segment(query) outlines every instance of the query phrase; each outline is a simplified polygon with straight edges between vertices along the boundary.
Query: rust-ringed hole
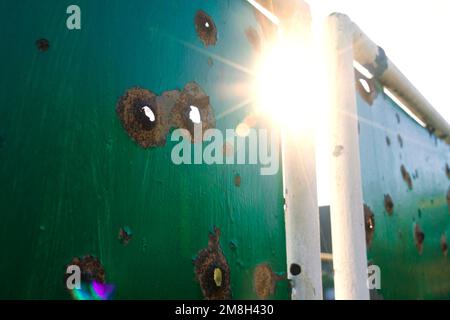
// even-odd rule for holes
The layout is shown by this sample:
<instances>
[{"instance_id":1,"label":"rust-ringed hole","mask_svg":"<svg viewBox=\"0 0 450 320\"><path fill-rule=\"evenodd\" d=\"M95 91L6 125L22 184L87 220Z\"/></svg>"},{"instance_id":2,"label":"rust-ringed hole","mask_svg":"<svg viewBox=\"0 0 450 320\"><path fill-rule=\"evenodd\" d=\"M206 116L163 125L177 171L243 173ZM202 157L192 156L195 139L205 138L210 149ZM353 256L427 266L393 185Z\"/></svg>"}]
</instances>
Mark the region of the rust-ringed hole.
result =
<instances>
[{"instance_id":1,"label":"rust-ringed hole","mask_svg":"<svg viewBox=\"0 0 450 320\"><path fill-rule=\"evenodd\" d=\"M421 228L419 224L416 223L414 229L414 234L415 244L419 254L422 254L423 250L423 244L425 239L425 235Z\"/></svg>"},{"instance_id":2,"label":"rust-ringed hole","mask_svg":"<svg viewBox=\"0 0 450 320\"><path fill-rule=\"evenodd\" d=\"M364 206L364 217L365 221L366 241L366 245L368 249L371 246L375 231L375 216L371 209L365 203Z\"/></svg>"},{"instance_id":3,"label":"rust-ringed hole","mask_svg":"<svg viewBox=\"0 0 450 320\"><path fill-rule=\"evenodd\" d=\"M227 262L219 243L220 231L218 228L214 228L214 232L209 233L209 240L207 248L200 250L194 261L195 269L195 274L205 299L212 300L218 300L231 299L230 274L230 270Z\"/></svg>"},{"instance_id":4,"label":"rust-ringed hole","mask_svg":"<svg viewBox=\"0 0 450 320\"><path fill-rule=\"evenodd\" d=\"M387 195L384 195L384 205L386 212L390 215L392 215L394 207L394 204L392 199L390 195L389 194L385 194Z\"/></svg>"},{"instance_id":5,"label":"rust-ringed hole","mask_svg":"<svg viewBox=\"0 0 450 320\"><path fill-rule=\"evenodd\" d=\"M199 37L206 47L211 45L215 45L217 41L217 29L215 24L211 17L205 12L201 10L196 12L195 21L195 25L196 31Z\"/></svg>"},{"instance_id":6,"label":"rust-ringed hole","mask_svg":"<svg viewBox=\"0 0 450 320\"><path fill-rule=\"evenodd\" d=\"M168 126L162 115L165 111L157 104L156 95L147 89L136 87L127 90L124 95L120 98L116 108L117 114L125 130L131 138L137 142L141 147L146 148L165 145L166 140L166 136L169 130Z\"/></svg>"},{"instance_id":7,"label":"rust-ringed hole","mask_svg":"<svg viewBox=\"0 0 450 320\"><path fill-rule=\"evenodd\" d=\"M413 187L412 181L411 177L409 173L406 169L404 165L401 165L400 171L401 171L402 176L403 180L407 183L409 189L411 190Z\"/></svg>"},{"instance_id":8,"label":"rust-ringed hole","mask_svg":"<svg viewBox=\"0 0 450 320\"><path fill-rule=\"evenodd\" d=\"M203 136L207 130L215 127L215 121L212 106L211 108L209 97L196 82L190 82L185 87L177 99L170 115L171 119L171 125L177 128L186 129L190 134L191 142L201 142L205 136ZM196 133L201 134L201 136L195 136Z\"/></svg>"}]
</instances>

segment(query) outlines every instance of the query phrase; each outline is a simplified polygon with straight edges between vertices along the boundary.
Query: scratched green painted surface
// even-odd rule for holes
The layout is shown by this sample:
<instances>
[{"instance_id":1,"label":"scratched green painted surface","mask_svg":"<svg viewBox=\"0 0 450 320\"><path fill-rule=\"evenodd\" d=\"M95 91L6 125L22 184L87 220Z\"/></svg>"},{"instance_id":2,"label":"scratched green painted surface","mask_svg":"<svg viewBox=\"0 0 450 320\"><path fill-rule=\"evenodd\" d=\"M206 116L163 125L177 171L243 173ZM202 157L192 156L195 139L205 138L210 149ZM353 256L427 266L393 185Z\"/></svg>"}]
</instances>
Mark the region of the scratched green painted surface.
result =
<instances>
[{"instance_id":1,"label":"scratched green painted surface","mask_svg":"<svg viewBox=\"0 0 450 320\"><path fill-rule=\"evenodd\" d=\"M222 231L221 244L230 266L233 298L257 298L253 289L253 269L258 263L269 262L276 273L286 271L281 169L275 176L261 176L259 165L173 165L170 158L173 143L169 142L165 147L145 150L133 142L123 130L114 109L119 98L129 87L140 86L159 94L166 90L181 89L190 81L196 81L210 97L216 116L249 97L236 95L231 89L234 84L252 80L250 75L220 61L216 55L250 68L256 53L245 36L245 29L251 25L258 29L251 7L243 1L127 0L93 1L7 0L0 2L1 71L0 76L0 272L0 299L69 299L63 280L66 265L73 257L91 254L99 257L105 268L107 281L116 285L116 298L127 299L181 298L202 299L201 291L195 279L192 259L208 242L208 233L216 224ZM219 37L216 46L204 49L194 29L194 15L199 8L205 11L216 21ZM82 30L73 32L66 28L66 8L72 4L80 5L82 15ZM250 106L246 106L216 121L219 129L235 128L250 111ZM128 246L120 245L118 238L119 228L126 225L131 227L133 238ZM278 284L274 298L285 299L290 296L285 282ZM49 39L50 49L39 53L34 42L40 38ZM234 174L241 175L241 187L234 186ZM229 244L231 240L238 246L233 250ZM211 55L213 66L207 61Z\"/></svg>"},{"instance_id":2,"label":"scratched green painted surface","mask_svg":"<svg viewBox=\"0 0 450 320\"><path fill-rule=\"evenodd\" d=\"M419 125L402 110L388 97L381 92L371 107L358 94L358 108L360 128L360 147L364 202L370 207L375 216L375 230L372 244L368 251L368 260L381 268L381 289L378 293L386 299L450 299L450 262L441 249L441 237L446 234L447 244L450 239L450 212L446 197L450 185L450 181L446 174L446 164L450 164L450 146L430 135L427 130ZM414 237L414 227L417 222L425 235L422 255L416 248ZM384 194L390 194L394 204L393 214L389 216L384 207ZM403 164L412 178L412 190L410 190L402 177L400 168ZM403 148L399 142L398 134L402 138ZM390 141L390 147L386 141L386 136Z\"/></svg>"}]
</instances>

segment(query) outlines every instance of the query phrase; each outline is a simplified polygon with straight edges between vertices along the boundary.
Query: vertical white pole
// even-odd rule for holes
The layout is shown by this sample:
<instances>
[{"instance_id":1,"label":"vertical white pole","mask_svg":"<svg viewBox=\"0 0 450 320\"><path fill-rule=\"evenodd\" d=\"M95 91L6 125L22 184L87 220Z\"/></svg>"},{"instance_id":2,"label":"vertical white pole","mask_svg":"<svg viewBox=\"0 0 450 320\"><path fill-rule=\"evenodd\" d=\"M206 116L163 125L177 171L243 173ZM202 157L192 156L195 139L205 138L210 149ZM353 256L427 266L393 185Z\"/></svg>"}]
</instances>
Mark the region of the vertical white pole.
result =
<instances>
[{"instance_id":1,"label":"vertical white pole","mask_svg":"<svg viewBox=\"0 0 450 320\"><path fill-rule=\"evenodd\" d=\"M327 41L329 57L330 123L331 166L331 201L330 205L335 291L335 299L369 299L369 293L367 285L367 264L361 176L356 97L353 64L353 34L350 21L345 15L333 14L328 19L328 37Z\"/></svg>"},{"instance_id":2,"label":"vertical white pole","mask_svg":"<svg viewBox=\"0 0 450 320\"><path fill-rule=\"evenodd\" d=\"M286 206L285 215L288 277L292 282L292 299L311 300L322 299L322 287L320 249L320 238L319 215L317 196L314 135L305 131L294 134L289 130L284 130L282 139L283 168ZM302 269L300 274L292 274L298 265Z\"/></svg>"},{"instance_id":3,"label":"vertical white pole","mask_svg":"<svg viewBox=\"0 0 450 320\"><path fill-rule=\"evenodd\" d=\"M283 128L282 139L283 173L286 206L285 215L288 277L292 284L292 299L311 300L322 300L322 279L320 249L320 233L316 175L315 150L315 125L313 119L304 119L296 129L289 126ZM287 26L283 25L284 21L280 18L281 28L286 27L286 31L298 35L298 41L303 41L305 50L311 50L311 24L309 7L303 3L298 7L300 11L295 22L289 21ZM314 108L306 98L302 99L302 93L312 89L299 84L298 100L292 102L296 108ZM311 56L305 53L305 57L298 57L298 59L307 59ZM306 66L312 61L303 61ZM304 117L308 117L308 113L304 112ZM308 95L303 93L303 97Z\"/></svg>"}]
</instances>

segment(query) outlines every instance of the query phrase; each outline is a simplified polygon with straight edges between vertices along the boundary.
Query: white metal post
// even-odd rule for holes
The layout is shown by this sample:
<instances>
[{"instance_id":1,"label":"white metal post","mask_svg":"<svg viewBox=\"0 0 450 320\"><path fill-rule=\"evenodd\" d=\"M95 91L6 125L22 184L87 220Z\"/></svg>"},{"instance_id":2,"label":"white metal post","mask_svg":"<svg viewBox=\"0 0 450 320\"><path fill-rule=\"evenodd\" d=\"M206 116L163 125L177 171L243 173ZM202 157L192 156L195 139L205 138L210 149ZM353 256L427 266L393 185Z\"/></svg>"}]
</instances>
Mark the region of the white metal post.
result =
<instances>
[{"instance_id":1,"label":"white metal post","mask_svg":"<svg viewBox=\"0 0 450 320\"><path fill-rule=\"evenodd\" d=\"M315 150L315 126L313 119L309 119L297 127L287 126L283 128L282 139L283 173L286 206L285 215L288 277L292 282L292 299L311 300L322 299L322 281L320 247L320 233L316 175ZM305 2L297 1L298 16L288 21L280 19L280 28L286 27L287 31L297 36L305 50L311 50L311 24L309 8ZM308 87L303 87L299 84L298 100L292 102L295 108L306 110L315 106L308 105L310 101L301 97L304 91L303 97L307 96ZM307 53L304 57L298 57L298 59L306 59L310 57ZM302 269L297 275L298 267ZM307 65L310 61L302 61ZM308 117L306 111L303 117Z\"/></svg>"},{"instance_id":2,"label":"white metal post","mask_svg":"<svg viewBox=\"0 0 450 320\"><path fill-rule=\"evenodd\" d=\"M321 271L319 214L317 196L314 136L306 131L301 132L297 135L288 130L284 130L282 138L283 170L286 206L285 215L288 277L292 282L292 299L311 300L322 299L322 284ZM297 275L291 274L291 266L301 266L301 273Z\"/></svg>"},{"instance_id":3,"label":"white metal post","mask_svg":"<svg viewBox=\"0 0 450 320\"><path fill-rule=\"evenodd\" d=\"M330 144L333 150L329 152L331 160L331 189L330 206L334 273L335 293L335 299L369 299L369 293L367 285L367 263L363 206L358 130L356 96L353 63L353 34L348 17L333 13L328 19L328 37L327 42L329 58L329 76L330 106L329 110L330 122Z\"/></svg>"}]
</instances>

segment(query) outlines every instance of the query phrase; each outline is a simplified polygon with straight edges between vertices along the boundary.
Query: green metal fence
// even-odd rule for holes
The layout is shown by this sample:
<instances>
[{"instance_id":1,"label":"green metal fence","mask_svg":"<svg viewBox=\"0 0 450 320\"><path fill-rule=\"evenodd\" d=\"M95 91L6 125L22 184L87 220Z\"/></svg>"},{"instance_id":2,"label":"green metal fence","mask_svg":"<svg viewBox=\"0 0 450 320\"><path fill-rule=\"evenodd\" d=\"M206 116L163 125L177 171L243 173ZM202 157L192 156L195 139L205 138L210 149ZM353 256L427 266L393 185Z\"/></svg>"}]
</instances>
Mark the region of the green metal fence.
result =
<instances>
[{"instance_id":1,"label":"green metal fence","mask_svg":"<svg viewBox=\"0 0 450 320\"><path fill-rule=\"evenodd\" d=\"M39 1L25 0L20 2L4 1L0 2L1 36L4 41L0 55L3 64L0 79L0 231L1 274L0 299L70 299L64 280L66 267L75 257L96 256L104 269L106 282L116 285L115 298L128 299L204 299L195 273L193 261L201 250L208 247L208 237L215 227L220 228L220 245L229 268L229 276L233 299L258 298L257 290L274 298L289 298L288 281L278 281L275 292L271 294L272 282L255 287L255 271L261 271L274 281L281 279L286 269L285 237L281 172L272 176L260 176L260 165L174 165L170 156L173 145L167 133L166 145L145 149L133 141L125 131L116 112L117 103L126 90L138 86L159 95L170 90L182 90L187 83L196 82L207 95L215 118L215 127L221 130L233 129L251 113L251 104L241 103L249 97L237 95L232 89L234 84L249 81L251 75L244 69L250 66L257 52L246 31L260 29L251 6L243 1L123 0L105 1ZM196 16L201 9L211 18L217 30L216 44L205 47L196 30ZM72 4L80 6L82 21L81 30L68 30L66 8ZM223 113L238 104L243 106L230 114Z\"/></svg>"}]
</instances>

